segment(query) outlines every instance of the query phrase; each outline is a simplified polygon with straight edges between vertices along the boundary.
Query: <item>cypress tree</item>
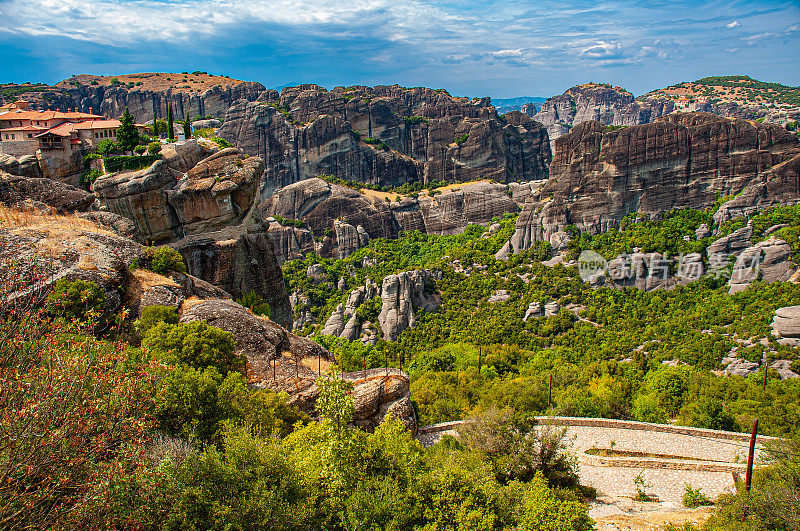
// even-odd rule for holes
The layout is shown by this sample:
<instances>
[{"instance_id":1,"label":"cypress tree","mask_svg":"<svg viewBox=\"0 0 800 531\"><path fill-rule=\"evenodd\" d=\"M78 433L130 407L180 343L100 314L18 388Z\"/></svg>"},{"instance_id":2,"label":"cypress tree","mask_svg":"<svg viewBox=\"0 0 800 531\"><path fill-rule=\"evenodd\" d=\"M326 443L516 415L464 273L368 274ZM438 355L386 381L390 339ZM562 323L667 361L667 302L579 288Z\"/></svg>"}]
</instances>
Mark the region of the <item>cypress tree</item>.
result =
<instances>
[{"instance_id":1,"label":"cypress tree","mask_svg":"<svg viewBox=\"0 0 800 531\"><path fill-rule=\"evenodd\" d=\"M172 141L174 140L174 120L172 106L170 103L168 106L168 132L167 130L169 140Z\"/></svg>"},{"instance_id":2,"label":"cypress tree","mask_svg":"<svg viewBox=\"0 0 800 531\"><path fill-rule=\"evenodd\" d=\"M188 115L183 122L183 128L185 139L187 139L191 138L191 124Z\"/></svg>"},{"instance_id":3,"label":"cypress tree","mask_svg":"<svg viewBox=\"0 0 800 531\"><path fill-rule=\"evenodd\" d=\"M158 121L154 112L153 121L153 127L152 125L153 136L157 138L159 135L159 126Z\"/></svg>"},{"instance_id":4,"label":"cypress tree","mask_svg":"<svg viewBox=\"0 0 800 531\"><path fill-rule=\"evenodd\" d=\"M117 143L123 151L131 151L139 144L139 134L134 124L134 122L128 108L126 107L121 120L121 124L116 133Z\"/></svg>"}]
</instances>

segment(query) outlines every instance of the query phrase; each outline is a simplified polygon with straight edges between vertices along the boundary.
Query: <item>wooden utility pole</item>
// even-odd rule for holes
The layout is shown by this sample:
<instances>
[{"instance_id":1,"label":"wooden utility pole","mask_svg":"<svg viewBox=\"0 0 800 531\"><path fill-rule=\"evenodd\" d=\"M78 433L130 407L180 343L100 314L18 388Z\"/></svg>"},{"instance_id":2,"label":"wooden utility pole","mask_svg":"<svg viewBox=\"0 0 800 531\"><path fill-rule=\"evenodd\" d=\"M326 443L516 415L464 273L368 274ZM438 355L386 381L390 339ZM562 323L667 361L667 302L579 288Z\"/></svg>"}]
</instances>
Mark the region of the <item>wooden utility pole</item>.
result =
<instances>
[{"instance_id":1,"label":"wooden utility pole","mask_svg":"<svg viewBox=\"0 0 800 531\"><path fill-rule=\"evenodd\" d=\"M746 473L745 487L748 492L751 488L754 461L755 446L758 428L758 420L756 417L753 422L749 448L748 461Z\"/></svg>"},{"instance_id":2,"label":"wooden utility pole","mask_svg":"<svg viewBox=\"0 0 800 531\"><path fill-rule=\"evenodd\" d=\"M479 350L478 369L478 375L480 376L481 371L482 359L482 350L479 346Z\"/></svg>"},{"instance_id":3,"label":"wooden utility pole","mask_svg":"<svg viewBox=\"0 0 800 531\"><path fill-rule=\"evenodd\" d=\"M552 402L552 373L550 373L549 376L549 380L548 401L548 410L551 406Z\"/></svg>"}]
</instances>

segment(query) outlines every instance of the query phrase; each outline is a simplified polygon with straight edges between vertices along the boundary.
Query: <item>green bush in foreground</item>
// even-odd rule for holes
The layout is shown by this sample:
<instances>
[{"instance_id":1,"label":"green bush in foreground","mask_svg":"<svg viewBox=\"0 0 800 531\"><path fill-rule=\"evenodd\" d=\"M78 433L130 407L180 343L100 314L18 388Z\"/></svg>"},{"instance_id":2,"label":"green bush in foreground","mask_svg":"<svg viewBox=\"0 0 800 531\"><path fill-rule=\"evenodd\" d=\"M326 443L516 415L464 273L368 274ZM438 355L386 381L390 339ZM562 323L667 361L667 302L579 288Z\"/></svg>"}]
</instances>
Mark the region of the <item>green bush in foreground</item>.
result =
<instances>
[{"instance_id":1,"label":"green bush in foreground","mask_svg":"<svg viewBox=\"0 0 800 531\"><path fill-rule=\"evenodd\" d=\"M53 290L48 297L47 302L48 310L51 315L62 317L68 320L84 320L92 316L97 316L104 306L105 300L105 293L96 283L79 280L71 281L63 277L56 284Z\"/></svg>"},{"instance_id":2,"label":"green bush in foreground","mask_svg":"<svg viewBox=\"0 0 800 531\"><path fill-rule=\"evenodd\" d=\"M189 323L170 324L163 322L158 324L148 331L142 343L142 347L149 350L157 357L167 363L176 364L183 364L200 369L207 367L213 367L223 376L232 371L244 373L245 369L245 359L234 351L233 337L230 333L209 325L204 321L196 321Z\"/></svg>"}]
</instances>

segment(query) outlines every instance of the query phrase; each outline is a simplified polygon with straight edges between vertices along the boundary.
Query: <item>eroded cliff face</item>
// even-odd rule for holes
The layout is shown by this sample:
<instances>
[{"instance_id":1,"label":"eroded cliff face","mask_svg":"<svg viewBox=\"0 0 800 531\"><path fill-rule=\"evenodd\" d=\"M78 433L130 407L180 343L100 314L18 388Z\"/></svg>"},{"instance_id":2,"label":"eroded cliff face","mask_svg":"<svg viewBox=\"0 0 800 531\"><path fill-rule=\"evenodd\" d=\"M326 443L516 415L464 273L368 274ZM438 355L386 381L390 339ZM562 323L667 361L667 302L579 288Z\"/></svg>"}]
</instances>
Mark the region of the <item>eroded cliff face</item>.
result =
<instances>
[{"instance_id":1,"label":"eroded cliff face","mask_svg":"<svg viewBox=\"0 0 800 531\"><path fill-rule=\"evenodd\" d=\"M568 89L564 94L550 98L543 103L540 109L533 117L547 128L551 141L567 133L574 126L587 121L595 121L605 125L622 125L627 126L650 123L660 116L673 112L675 108L674 101L664 98L652 98L637 102L632 94L619 87L601 84L590 83Z\"/></svg>"},{"instance_id":2,"label":"eroded cliff face","mask_svg":"<svg viewBox=\"0 0 800 531\"><path fill-rule=\"evenodd\" d=\"M727 119L706 113L683 113L664 117L653 123L612 130L597 122L583 122L556 140L550 180L523 206L511 244L516 251L529 248L533 242L547 240L572 223L585 232L598 233L615 226L625 215L636 212L653 216L677 208L703 208L712 204L719 195L734 195L746 188L772 181L775 192L791 190L797 172L790 161L800 153L800 144L790 133L775 125ZM751 204L766 192L761 189L747 194ZM774 176L783 177L776 184Z\"/></svg>"},{"instance_id":3,"label":"eroded cliff face","mask_svg":"<svg viewBox=\"0 0 800 531\"><path fill-rule=\"evenodd\" d=\"M219 85L200 93L168 89L164 90L143 90L120 85L87 85L48 87L47 91L42 93L32 92L25 96L36 109L55 110L77 109L83 112L98 114L111 118L119 118L127 107L136 121L143 123L154 118L166 120L168 113L168 106L172 104L175 121L198 116L212 116L218 119L224 118L226 111L237 101L242 100L253 101L266 88L259 82L238 82L225 86Z\"/></svg>"},{"instance_id":4,"label":"eroded cliff face","mask_svg":"<svg viewBox=\"0 0 800 531\"><path fill-rule=\"evenodd\" d=\"M292 313L268 225L263 222L257 204L257 189L264 171L263 161L257 157L250 157L234 148L220 150L212 143L192 140L164 147L162 158L146 169L101 177L93 184L93 190L103 206L112 213L133 220L137 239L147 242L169 243L183 255L190 274L221 288L237 297L255 290L270 304L274 321L287 329L292 327Z\"/></svg>"},{"instance_id":5,"label":"eroded cliff face","mask_svg":"<svg viewBox=\"0 0 800 531\"><path fill-rule=\"evenodd\" d=\"M519 111L510 118L500 119L487 99L456 98L440 90L391 86L336 88L330 91L316 85L302 85L281 91L265 91L254 101L237 103L228 111L219 135L249 154L265 160L266 170L262 196L265 200L277 189L302 180L326 174L342 179L384 186L395 186L410 182L463 182L479 179L492 179L502 182L537 180L547 177L550 158L547 130Z\"/></svg>"},{"instance_id":6,"label":"eroded cliff face","mask_svg":"<svg viewBox=\"0 0 800 531\"><path fill-rule=\"evenodd\" d=\"M314 251L325 257L345 258L375 238L396 238L400 231L417 231L434 234L456 234L462 232L471 223L487 224L496 216L518 212L520 207L544 181L505 184L483 181L451 186L433 195L425 193L414 196L358 190L327 182L319 178L311 178L279 189L261 205L262 216L270 222L269 232L276 244L280 262L301 257L305 252ZM303 222L301 227L280 223L280 218Z\"/></svg>"}]
</instances>

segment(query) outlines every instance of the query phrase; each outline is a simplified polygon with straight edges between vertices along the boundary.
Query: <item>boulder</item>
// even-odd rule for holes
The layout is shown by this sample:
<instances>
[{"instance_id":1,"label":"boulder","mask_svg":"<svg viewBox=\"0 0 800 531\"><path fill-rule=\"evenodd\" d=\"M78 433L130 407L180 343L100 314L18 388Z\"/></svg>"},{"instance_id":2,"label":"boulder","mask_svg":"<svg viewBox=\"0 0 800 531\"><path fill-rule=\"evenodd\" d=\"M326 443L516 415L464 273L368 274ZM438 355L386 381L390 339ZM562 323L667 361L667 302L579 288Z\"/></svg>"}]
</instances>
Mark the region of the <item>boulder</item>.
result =
<instances>
[{"instance_id":1,"label":"boulder","mask_svg":"<svg viewBox=\"0 0 800 531\"><path fill-rule=\"evenodd\" d=\"M773 334L781 338L800 339L800 306L781 307L776 310L772 323Z\"/></svg>"},{"instance_id":2,"label":"boulder","mask_svg":"<svg viewBox=\"0 0 800 531\"><path fill-rule=\"evenodd\" d=\"M552 301L544 304L544 317L551 317L557 315L561 309L560 304L556 301Z\"/></svg>"},{"instance_id":3,"label":"boulder","mask_svg":"<svg viewBox=\"0 0 800 531\"><path fill-rule=\"evenodd\" d=\"M99 227L113 232L118 235L133 239L136 239L136 225L129 219L110 212L102 211L91 211L78 214L78 217L88 220L94 223Z\"/></svg>"},{"instance_id":4,"label":"boulder","mask_svg":"<svg viewBox=\"0 0 800 531\"><path fill-rule=\"evenodd\" d=\"M124 172L117 174L109 174L98 178L92 186L92 191L110 211L131 220L136 224L139 237L145 241L162 242L184 237L180 222L174 209L167 201L166 190L173 188L177 182L176 175L164 159L154 162L150 167L134 172Z\"/></svg>"},{"instance_id":5,"label":"boulder","mask_svg":"<svg viewBox=\"0 0 800 531\"><path fill-rule=\"evenodd\" d=\"M531 318L541 317L544 313L543 307L540 302L536 301L530 303L528 307L524 316L523 321L527 322Z\"/></svg>"},{"instance_id":6,"label":"boulder","mask_svg":"<svg viewBox=\"0 0 800 531\"><path fill-rule=\"evenodd\" d=\"M93 205L95 199L92 194L63 182L39 177L26 177L8 174L0 172L0 201L7 206L17 205L28 199L46 205L57 213L63 214L86 211Z\"/></svg>"},{"instance_id":7,"label":"boulder","mask_svg":"<svg viewBox=\"0 0 800 531\"><path fill-rule=\"evenodd\" d=\"M492 304L509 300L510 296L506 290L497 290L488 298L488 302Z\"/></svg>"},{"instance_id":8,"label":"boulder","mask_svg":"<svg viewBox=\"0 0 800 531\"><path fill-rule=\"evenodd\" d=\"M17 157L6 154L0 154L0 173L4 172L16 176L31 178L38 178L42 177L42 173L35 155L24 155Z\"/></svg>"},{"instance_id":9,"label":"boulder","mask_svg":"<svg viewBox=\"0 0 800 531\"><path fill-rule=\"evenodd\" d=\"M760 278L765 282L788 281L796 269L792 261L792 249L785 241L772 237L767 240L745 249L738 257L729 280L729 293L734 293L744 290L754 281Z\"/></svg>"},{"instance_id":10,"label":"boulder","mask_svg":"<svg viewBox=\"0 0 800 531\"><path fill-rule=\"evenodd\" d=\"M269 362L278 358L285 351L302 358L311 357L318 357L331 362L335 359L328 351L311 341L289 333L283 327L267 318L255 315L246 308L228 299L211 299L192 304L181 315L180 322L205 321L209 324L229 332L233 335L236 352L247 357L248 375L252 374L256 379L268 377L271 370Z\"/></svg>"},{"instance_id":11,"label":"boulder","mask_svg":"<svg viewBox=\"0 0 800 531\"><path fill-rule=\"evenodd\" d=\"M229 225L236 225L241 223L253 204L260 179L265 168L262 159L251 157L247 158L235 148L227 148L207 157L188 170L172 189L166 190L166 200L174 210L184 234L195 234L217 230Z\"/></svg>"}]
</instances>

